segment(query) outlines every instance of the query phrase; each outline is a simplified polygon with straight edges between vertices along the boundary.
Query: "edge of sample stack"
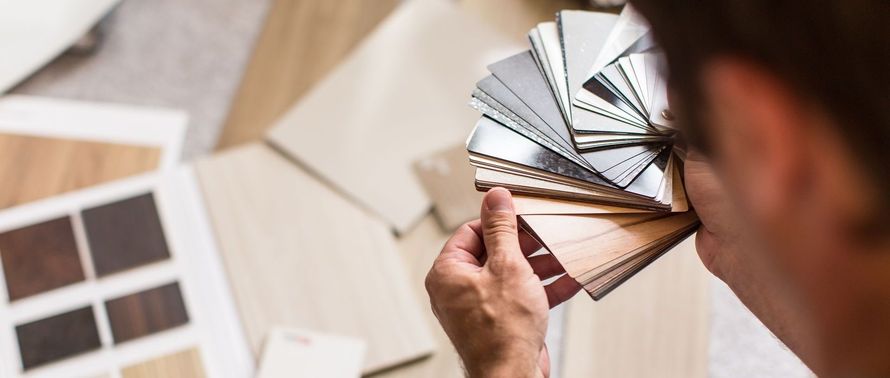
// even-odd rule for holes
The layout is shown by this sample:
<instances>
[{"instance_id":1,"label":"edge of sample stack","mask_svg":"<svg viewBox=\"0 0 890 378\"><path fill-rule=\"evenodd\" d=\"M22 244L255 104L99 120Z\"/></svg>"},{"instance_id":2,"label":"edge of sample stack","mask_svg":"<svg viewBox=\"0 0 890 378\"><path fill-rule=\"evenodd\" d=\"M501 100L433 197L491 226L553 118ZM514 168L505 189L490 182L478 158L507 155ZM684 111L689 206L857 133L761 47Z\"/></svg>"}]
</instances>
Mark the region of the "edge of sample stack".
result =
<instances>
[{"instance_id":1,"label":"edge of sample stack","mask_svg":"<svg viewBox=\"0 0 890 378\"><path fill-rule=\"evenodd\" d=\"M665 79L662 75L664 60L644 21L632 8L626 7L620 15L594 12L565 10L558 13L555 22L543 22L529 32L530 50L488 65L490 75L477 82L470 105L483 114L467 141L470 164L475 167L475 187L482 192L499 185L512 191L521 226L557 258L570 276L577 280L596 301L695 232L700 224L697 215L688 205L681 175L685 153L668 105Z\"/></svg>"}]
</instances>

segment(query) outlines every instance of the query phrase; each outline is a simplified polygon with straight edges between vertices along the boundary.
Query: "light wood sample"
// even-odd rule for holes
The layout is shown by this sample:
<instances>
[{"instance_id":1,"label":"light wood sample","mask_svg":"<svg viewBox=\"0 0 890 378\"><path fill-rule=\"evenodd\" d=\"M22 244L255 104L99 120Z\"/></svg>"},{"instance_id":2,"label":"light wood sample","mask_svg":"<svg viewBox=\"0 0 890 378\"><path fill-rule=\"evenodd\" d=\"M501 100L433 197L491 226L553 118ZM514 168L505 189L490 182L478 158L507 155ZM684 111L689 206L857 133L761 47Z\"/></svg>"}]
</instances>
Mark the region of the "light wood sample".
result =
<instances>
[{"instance_id":1,"label":"light wood sample","mask_svg":"<svg viewBox=\"0 0 890 378\"><path fill-rule=\"evenodd\" d=\"M707 376L710 303L708 274L699 260L694 248L694 237L691 237L618 288L602 300L595 302L583 295L576 296L568 304L564 336L562 377L671 377L693 378Z\"/></svg>"},{"instance_id":2,"label":"light wood sample","mask_svg":"<svg viewBox=\"0 0 890 378\"><path fill-rule=\"evenodd\" d=\"M473 183L474 177L474 168L469 164L468 155L465 146L461 144L433 154L415 162L414 167L417 176L433 204L433 209L444 228L448 230L454 230L463 223L479 217L483 193L477 191Z\"/></svg>"},{"instance_id":3,"label":"light wood sample","mask_svg":"<svg viewBox=\"0 0 890 378\"><path fill-rule=\"evenodd\" d=\"M158 377L169 378L200 378L205 376L204 370L198 349L189 349L123 368L121 375L124 378L154 378Z\"/></svg>"},{"instance_id":4,"label":"light wood sample","mask_svg":"<svg viewBox=\"0 0 890 378\"><path fill-rule=\"evenodd\" d=\"M595 298L599 299L598 291L621 280L623 272L632 272L652 260L691 233L699 223L697 215L693 212L682 213L643 213L576 215L524 215L520 218L524 228L540 241L559 261L569 275L577 281Z\"/></svg>"},{"instance_id":5,"label":"light wood sample","mask_svg":"<svg viewBox=\"0 0 890 378\"><path fill-rule=\"evenodd\" d=\"M640 210L621 207L602 205L597 203L568 201L541 197L536 197L519 195L513 194L514 208L517 215L573 215L596 214L605 214L628 213L640 212Z\"/></svg>"},{"instance_id":6,"label":"light wood sample","mask_svg":"<svg viewBox=\"0 0 890 378\"><path fill-rule=\"evenodd\" d=\"M0 182L15 183L15 185L4 185L0 190L0 208L5 208L21 204L105 182L156 169L159 164L161 151L157 148L138 146L8 134L0 134Z\"/></svg>"},{"instance_id":7,"label":"light wood sample","mask_svg":"<svg viewBox=\"0 0 890 378\"><path fill-rule=\"evenodd\" d=\"M399 238L398 244L401 254L409 270L411 284L415 294L424 307L424 316L427 322L433 330L436 349L431 357L391 370L374 375L374 378L461 378L465 376L458 356L447 336L442 329L429 307L429 297L425 289L424 283L426 275L450 234L442 230L433 216L429 214L415 227L408 233Z\"/></svg>"},{"instance_id":8,"label":"light wood sample","mask_svg":"<svg viewBox=\"0 0 890 378\"><path fill-rule=\"evenodd\" d=\"M235 98L217 147L221 149L243 143L259 140L267 128L302 95L327 73L398 4L400 0L275 0L269 9L263 30L259 37Z\"/></svg>"},{"instance_id":9,"label":"light wood sample","mask_svg":"<svg viewBox=\"0 0 890 378\"><path fill-rule=\"evenodd\" d=\"M486 63L519 50L515 44L459 10L445 0L412 0L404 3L385 21L336 69L278 121L268 135L268 140L346 194L385 219L399 232L405 232L423 216L431 204L412 171L411 164L429 153L464 141L477 117L467 105L469 91L479 77L484 76Z\"/></svg>"},{"instance_id":10,"label":"light wood sample","mask_svg":"<svg viewBox=\"0 0 890 378\"><path fill-rule=\"evenodd\" d=\"M433 349L433 340L422 313L423 308L412 293L408 277L391 233L386 224L366 213L268 147L261 144L250 144L197 162L197 170L228 275L249 342L257 356L267 330L274 326L295 327L361 338L368 342L368 353L364 362L366 373L428 355Z\"/></svg>"}]
</instances>

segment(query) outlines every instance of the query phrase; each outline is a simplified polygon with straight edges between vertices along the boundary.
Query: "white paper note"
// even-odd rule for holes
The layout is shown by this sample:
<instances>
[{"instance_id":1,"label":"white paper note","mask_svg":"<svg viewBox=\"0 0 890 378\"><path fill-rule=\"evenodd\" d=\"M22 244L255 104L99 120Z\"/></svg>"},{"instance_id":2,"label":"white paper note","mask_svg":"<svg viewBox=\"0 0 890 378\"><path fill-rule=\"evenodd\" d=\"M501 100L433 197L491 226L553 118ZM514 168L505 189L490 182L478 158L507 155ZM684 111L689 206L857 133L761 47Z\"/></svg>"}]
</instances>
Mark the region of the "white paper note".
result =
<instances>
[{"instance_id":1,"label":"white paper note","mask_svg":"<svg viewBox=\"0 0 890 378\"><path fill-rule=\"evenodd\" d=\"M301 329L285 328L276 328L268 333L257 375L258 378L302 377L354 378L360 376L367 343L360 339L321 333Z\"/></svg>"}]
</instances>

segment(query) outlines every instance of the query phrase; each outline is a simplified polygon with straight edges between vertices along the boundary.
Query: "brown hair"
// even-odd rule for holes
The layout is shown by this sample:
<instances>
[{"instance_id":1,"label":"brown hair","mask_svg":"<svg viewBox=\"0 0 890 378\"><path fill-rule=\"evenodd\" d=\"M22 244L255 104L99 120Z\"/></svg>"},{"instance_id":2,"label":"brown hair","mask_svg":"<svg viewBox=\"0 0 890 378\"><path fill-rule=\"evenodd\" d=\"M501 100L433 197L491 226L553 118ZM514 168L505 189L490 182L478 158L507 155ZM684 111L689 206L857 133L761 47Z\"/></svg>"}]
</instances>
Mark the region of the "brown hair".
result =
<instances>
[{"instance_id":1,"label":"brown hair","mask_svg":"<svg viewBox=\"0 0 890 378\"><path fill-rule=\"evenodd\" d=\"M890 195L890 83L888 79L890 58L890 0L846 0L842 1L782 0L631 0L632 4L650 23L656 39L664 49L668 59L670 87L677 101L671 105L687 127L691 143L707 152L707 128L702 127L697 105L704 104L698 76L704 65L716 56L732 56L748 59L785 81L791 88L832 117L854 152L861 158L862 162L885 196Z\"/></svg>"}]
</instances>

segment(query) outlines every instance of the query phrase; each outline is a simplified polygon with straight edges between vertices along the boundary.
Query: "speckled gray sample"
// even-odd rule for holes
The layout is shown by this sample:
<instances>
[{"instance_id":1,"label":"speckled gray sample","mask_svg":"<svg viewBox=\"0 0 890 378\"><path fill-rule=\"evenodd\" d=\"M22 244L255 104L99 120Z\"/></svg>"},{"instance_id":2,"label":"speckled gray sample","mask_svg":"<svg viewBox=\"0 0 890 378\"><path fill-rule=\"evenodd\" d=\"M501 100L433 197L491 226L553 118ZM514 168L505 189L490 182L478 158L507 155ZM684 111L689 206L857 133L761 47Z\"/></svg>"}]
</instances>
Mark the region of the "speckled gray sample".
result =
<instances>
[{"instance_id":1,"label":"speckled gray sample","mask_svg":"<svg viewBox=\"0 0 890 378\"><path fill-rule=\"evenodd\" d=\"M13 93L138 105L160 106L185 110L191 116L183 153L185 159L201 155L213 149L227 115L230 103L238 86L269 4L268 0L124 0L106 21L104 40L98 51L91 55L65 54L13 89Z\"/></svg>"}]
</instances>

